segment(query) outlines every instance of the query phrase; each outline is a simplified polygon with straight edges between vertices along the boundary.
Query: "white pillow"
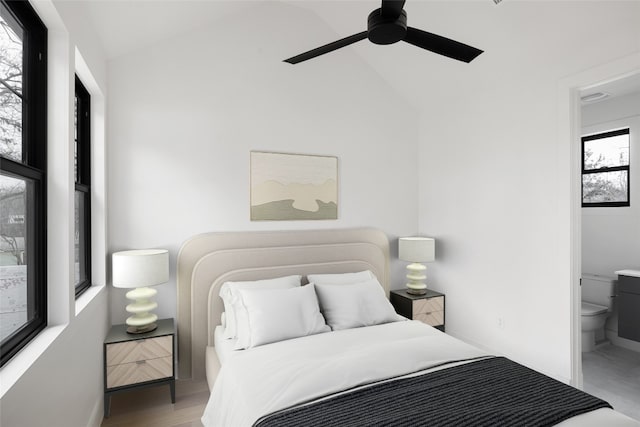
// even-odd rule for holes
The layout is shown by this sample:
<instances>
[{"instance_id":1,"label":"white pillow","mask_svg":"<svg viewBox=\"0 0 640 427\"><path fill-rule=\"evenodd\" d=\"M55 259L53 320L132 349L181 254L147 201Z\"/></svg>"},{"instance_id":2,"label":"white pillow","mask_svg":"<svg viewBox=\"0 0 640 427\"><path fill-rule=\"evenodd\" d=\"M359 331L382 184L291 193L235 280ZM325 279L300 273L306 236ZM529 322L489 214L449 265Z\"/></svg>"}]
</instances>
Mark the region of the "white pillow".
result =
<instances>
[{"instance_id":1,"label":"white pillow","mask_svg":"<svg viewBox=\"0 0 640 427\"><path fill-rule=\"evenodd\" d=\"M327 323L333 331L365 326L369 326L401 320L386 296L384 290L377 279L371 279L363 282L336 286L337 285L316 284L315 288L318 295L321 311L325 318Z\"/></svg>"},{"instance_id":2,"label":"white pillow","mask_svg":"<svg viewBox=\"0 0 640 427\"><path fill-rule=\"evenodd\" d=\"M232 339L237 337L238 314L236 312L236 307L243 311L244 309L238 302L238 291L241 289L282 289L295 287L301 285L301 275L293 275L278 278L254 281L226 282L221 286L219 294L223 301L226 320L226 325L223 336L227 339ZM240 313L240 317L243 317L244 313Z\"/></svg>"},{"instance_id":3,"label":"white pillow","mask_svg":"<svg viewBox=\"0 0 640 427\"><path fill-rule=\"evenodd\" d=\"M364 282L371 279L375 279L377 277L369 270L353 273L331 274L312 274L307 276L309 283L320 284L322 285L327 284L348 284Z\"/></svg>"},{"instance_id":4,"label":"white pillow","mask_svg":"<svg viewBox=\"0 0 640 427\"><path fill-rule=\"evenodd\" d=\"M331 331L319 309L317 298L313 284L289 289L269 290L240 290L241 298L248 314L250 329L249 340L242 342L240 336L236 348L252 348L260 345Z\"/></svg>"}]
</instances>

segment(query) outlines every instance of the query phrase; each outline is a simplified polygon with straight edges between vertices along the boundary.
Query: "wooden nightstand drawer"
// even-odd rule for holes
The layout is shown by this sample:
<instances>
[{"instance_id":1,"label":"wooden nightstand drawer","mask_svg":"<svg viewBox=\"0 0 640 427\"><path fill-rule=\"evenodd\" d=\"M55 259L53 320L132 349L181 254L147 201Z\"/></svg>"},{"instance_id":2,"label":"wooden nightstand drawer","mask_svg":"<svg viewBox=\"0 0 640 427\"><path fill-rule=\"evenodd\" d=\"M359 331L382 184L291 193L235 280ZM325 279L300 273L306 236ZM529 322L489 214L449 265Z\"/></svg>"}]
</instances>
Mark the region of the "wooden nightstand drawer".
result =
<instances>
[{"instance_id":1,"label":"wooden nightstand drawer","mask_svg":"<svg viewBox=\"0 0 640 427\"><path fill-rule=\"evenodd\" d=\"M409 294L405 289L400 290L394 290L390 292L390 301L394 307L397 313L413 320L417 320L434 327L444 332L445 328L445 295L436 291L428 290L422 295L417 295Z\"/></svg>"},{"instance_id":2,"label":"wooden nightstand drawer","mask_svg":"<svg viewBox=\"0 0 640 427\"><path fill-rule=\"evenodd\" d=\"M111 366L162 357L171 357L173 353L173 337L169 335L167 336L108 344L106 348L106 362L107 366Z\"/></svg>"},{"instance_id":3,"label":"wooden nightstand drawer","mask_svg":"<svg viewBox=\"0 0 640 427\"><path fill-rule=\"evenodd\" d=\"M439 326L444 325L444 296L439 296L426 299L419 299L413 300L413 309L412 311L413 319L421 321L431 326Z\"/></svg>"},{"instance_id":4,"label":"wooden nightstand drawer","mask_svg":"<svg viewBox=\"0 0 640 427\"><path fill-rule=\"evenodd\" d=\"M414 316L421 314L428 314L436 312L444 312L444 297L440 296L427 299L418 299L413 301L413 312Z\"/></svg>"},{"instance_id":5,"label":"wooden nightstand drawer","mask_svg":"<svg viewBox=\"0 0 640 427\"><path fill-rule=\"evenodd\" d=\"M107 369L107 387L112 388L170 377L173 377L173 356L151 359L109 366Z\"/></svg>"},{"instance_id":6,"label":"wooden nightstand drawer","mask_svg":"<svg viewBox=\"0 0 640 427\"><path fill-rule=\"evenodd\" d=\"M413 319L421 321L431 326L439 326L444 325L444 311L435 311L437 312L424 313L420 313L414 314Z\"/></svg>"}]
</instances>

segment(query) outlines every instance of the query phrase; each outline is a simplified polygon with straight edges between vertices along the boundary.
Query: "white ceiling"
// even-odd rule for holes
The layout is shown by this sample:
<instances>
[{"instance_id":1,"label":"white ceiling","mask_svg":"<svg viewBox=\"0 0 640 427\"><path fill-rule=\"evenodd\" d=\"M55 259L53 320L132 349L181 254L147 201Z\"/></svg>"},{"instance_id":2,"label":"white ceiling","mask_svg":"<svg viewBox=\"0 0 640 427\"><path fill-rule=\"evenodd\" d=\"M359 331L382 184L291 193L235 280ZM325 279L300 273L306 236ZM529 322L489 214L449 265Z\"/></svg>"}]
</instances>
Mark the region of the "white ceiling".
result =
<instances>
[{"instance_id":1,"label":"white ceiling","mask_svg":"<svg viewBox=\"0 0 640 427\"><path fill-rule=\"evenodd\" d=\"M72 0L73 5L84 15L96 32L103 45L108 59L112 59L158 43L194 29L227 18L259 3L255 1L184 0Z\"/></svg>"},{"instance_id":2,"label":"white ceiling","mask_svg":"<svg viewBox=\"0 0 640 427\"><path fill-rule=\"evenodd\" d=\"M74 5L89 20L102 42L109 60L170 38L197 28L230 18L235 19L241 18L241 12L246 9L275 2L273 0L62 0ZM336 36L340 38L366 30L368 13L380 7L380 0L286 0L276 1L305 9L321 18L331 28L336 32ZM431 0L411 0L404 6L409 15L408 24L415 27L422 27L420 23L429 23L429 3L438 3ZM470 0L482 4L487 8L500 7L494 5L493 0ZM356 47L367 43L359 43Z\"/></svg>"},{"instance_id":3,"label":"white ceiling","mask_svg":"<svg viewBox=\"0 0 640 427\"><path fill-rule=\"evenodd\" d=\"M263 12L272 3L277 14L284 9L275 5L283 5L305 11L317 17L318 25L306 28L303 36L295 33L294 26L280 29L292 33L290 46L281 47L282 51L292 56L350 35L366 30L368 13L380 7L380 0L288 0L284 1L262 0L59 0L70 2L95 30L109 60L128 54L205 26L213 25L217 22L242 19L244 10L260 7ZM410 103L418 106L431 86L438 83L425 80L425 70L450 69L454 73L469 73L470 65L431 53L405 43L399 43L389 46L379 46L364 40L338 51L333 52L315 60L335 61L339 70L341 54L357 55ZM463 13L463 21L474 20L477 12L491 14L504 6L496 6L492 0L469 0L456 2L427 0L410 0L404 5L408 16L408 25L451 38L481 49L489 49L490 41L496 35L484 30L490 24L481 19L472 25L455 25ZM327 38L327 30L334 33ZM310 66L306 63L296 67Z\"/></svg>"},{"instance_id":4,"label":"white ceiling","mask_svg":"<svg viewBox=\"0 0 640 427\"><path fill-rule=\"evenodd\" d=\"M335 61L338 68L340 55L349 54L357 55L406 99L416 105L433 90L440 90L438 82L429 79L428 75L448 75L463 82L467 72L482 72L482 61L490 60L486 55L494 55L492 59L525 64L536 59L530 55L553 55L553 52L540 52L535 49L540 26L535 20L522 20L515 28L512 20L513 16L521 17L528 9L516 7L528 3L515 0L506 0L497 5L491 0L447 1L421 0L408 0L405 6L408 17L408 25L451 38L485 50L484 54L469 65L427 52L405 43L399 43L389 46L377 46L365 40L336 52L325 55L322 61ZM95 30L104 47L108 59L113 59L208 25L242 18L243 12L250 8L269 6L270 0L72 0L73 4ZM286 0L278 3L305 10L319 18L318 27L305 28L304 38L297 34L291 38L290 46L282 47L282 51L294 55L365 30L368 13L380 6L380 0ZM605 88L588 88L591 91L605 90L613 96L640 90L640 75L628 81L612 83ZM336 34L327 40L327 27ZM569 43L580 43L579 36L569 39Z\"/></svg>"},{"instance_id":5,"label":"white ceiling","mask_svg":"<svg viewBox=\"0 0 640 427\"><path fill-rule=\"evenodd\" d=\"M610 95L606 99L608 99L620 96L637 92L640 92L640 72L632 75L619 79L601 84L582 90L580 94L583 97L600 92Z\"/></svg>"}]
</instances>

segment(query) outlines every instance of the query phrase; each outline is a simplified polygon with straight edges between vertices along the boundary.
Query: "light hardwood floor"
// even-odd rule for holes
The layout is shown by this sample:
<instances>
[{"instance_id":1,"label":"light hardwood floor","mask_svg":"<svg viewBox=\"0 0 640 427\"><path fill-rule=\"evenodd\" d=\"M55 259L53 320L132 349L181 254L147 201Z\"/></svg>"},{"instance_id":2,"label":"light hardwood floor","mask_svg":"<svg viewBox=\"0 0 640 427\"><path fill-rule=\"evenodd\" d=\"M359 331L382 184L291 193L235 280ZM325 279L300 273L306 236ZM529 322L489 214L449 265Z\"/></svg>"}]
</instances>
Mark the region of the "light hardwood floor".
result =
<instances>
[{"instance_id":1,"label":"light hardwood floor","mask_svg":"<svg viewBox=\"0 0 640 427\"><path fill-rule=\"evenodd\" d=\"M102 425L104 427L202 427L200 420L209 397L209 392L206 381L177 380L176 385L176 404L171 403L169 388L167 385L145 388L128 392L119 393L112 396L110 417L103 420Z\"/></svg>"},{"instance_id":2,"label":"light hardwood floor","mask_svg":"<svg viewBox=\"0 0 640 427\"><path fill-rule=\"evenodd\" d=\"M176 403L171 405L169 388L165 385L116 394L112 397L110 417L103 420L102 427L202 427L200 420L210 394L205 380L200 381L178 380L176 384ZM610 402L615 409L640 421L640 407L637 403L640 399L640 353L608 345L598 349L591 353L583 353L584 390Z\"/></svg>"}]
</instances>

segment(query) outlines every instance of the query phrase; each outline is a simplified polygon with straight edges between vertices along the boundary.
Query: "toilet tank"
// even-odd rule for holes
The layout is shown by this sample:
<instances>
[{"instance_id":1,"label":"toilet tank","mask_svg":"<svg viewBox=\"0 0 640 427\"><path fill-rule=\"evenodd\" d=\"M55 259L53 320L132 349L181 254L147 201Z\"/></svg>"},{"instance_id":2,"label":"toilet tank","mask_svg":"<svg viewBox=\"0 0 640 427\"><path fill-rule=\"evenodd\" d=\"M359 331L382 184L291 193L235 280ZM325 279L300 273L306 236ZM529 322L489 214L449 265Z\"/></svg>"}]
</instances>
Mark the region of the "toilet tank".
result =
<instances>
[{"instance_id":1,"label":"toilet tank","mask_svg":"<svg viewBox=\"0 0 640 427\"><path fill-rule=\"evenodd\" d=\"M611 297L615 295L615 279L611 277L601 276L590 274L583 274L581 284L581 300L586 302L603 306L606 306L610 312L612 305L612 299Z\"/></svg>"}]
</instances>

